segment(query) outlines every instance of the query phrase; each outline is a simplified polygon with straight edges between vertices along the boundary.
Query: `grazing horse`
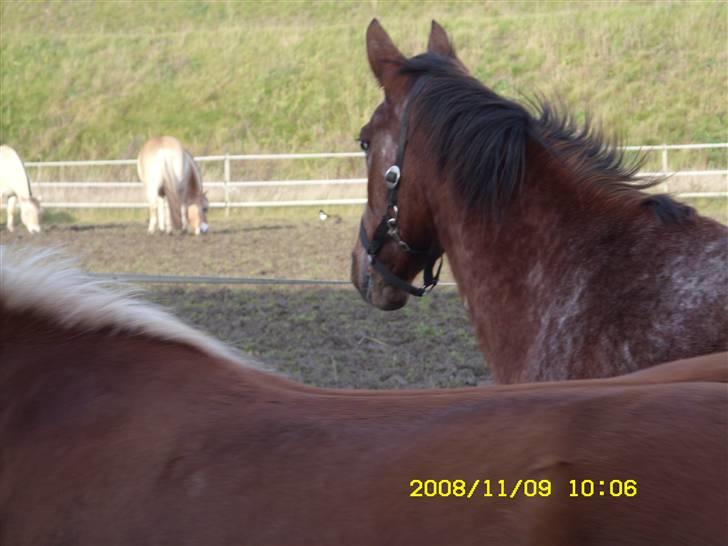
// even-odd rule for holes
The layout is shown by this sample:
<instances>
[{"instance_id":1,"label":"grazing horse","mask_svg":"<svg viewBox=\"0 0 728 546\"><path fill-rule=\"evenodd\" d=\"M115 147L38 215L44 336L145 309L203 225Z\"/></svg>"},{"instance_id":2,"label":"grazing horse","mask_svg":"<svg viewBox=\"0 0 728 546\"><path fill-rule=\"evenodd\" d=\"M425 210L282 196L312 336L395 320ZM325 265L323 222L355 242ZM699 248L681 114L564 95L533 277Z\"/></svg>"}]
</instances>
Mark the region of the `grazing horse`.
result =
<instances>
[{"instance_id":1,"label":"grazing horse","mask_svg":"<svg viewBox=\"0 0 728 546\"><path fill-rule=\"evenodd\" d=\"M20 201L21 220L31 234L40 232L41 205L38 199L32 196L29 180L22 161L14 149L6 145L0 145L0 203L3 195L7 195L7 227L8 231L14 231L14 217L16 202Z\"/></svg>"},{"instance_id":2,"label":"grazing horse","mask_svg":"<svg viewBox=\"0 0 728 546\"><path fill-rule=\"evenodd\" d=\"M0 248L0 355L0 543L15 546L42 544L106 545L173 544L177 546L278 545L454 545L497 544L501 546L723 545L728 537L728 442L728 355L722 354L669 364L617 378L435 391L361 391L321 389L300 385L260 369L224 346L158 310L42 254Z\"/></svg>"},{"instance_id":3,"label":"grazing horse","mask_svg":"<svg viewBox=\"0 0 728 546\"><path fill-rule=\"evenodd\" d=\"M198 168L191 154L183 148L180 142L174 137L165 136L151 139L145 143L139 154L137 162L138 175L144 186L150 213L149 234L155 233L158 225L159 231L172 232L172 227L179 230L191 228L195 235L208 232L207 215L208 201L202 187L202 179Z\"/></svg>"},{"instance_id":4,"label":"grazing horse","mask_svg":"<svg viewBox=\"0 0 728 546\"><path fill-rule=\"evenodd\" d=\"M421 295L426 291L410 284L421 270L427 288L437 282L437 259L446 254L480 346L496 382L505 383L613 376L663 362L728 349L728 228L663 195L651 195L641 191L656 182L640 183L635 176L639 165L627 165L620 152L590 127L578 128L570 117L543 101L530 110L498 95L471 76L457 56L443 28L433 21L427 52L406 60L376 20L369 25L366 38L369 64L386 97L359 134L368 169L368 196L352 258L352 281L366 301L383 310L402 308L410 294Z\"/></svg>"}]
</instances>

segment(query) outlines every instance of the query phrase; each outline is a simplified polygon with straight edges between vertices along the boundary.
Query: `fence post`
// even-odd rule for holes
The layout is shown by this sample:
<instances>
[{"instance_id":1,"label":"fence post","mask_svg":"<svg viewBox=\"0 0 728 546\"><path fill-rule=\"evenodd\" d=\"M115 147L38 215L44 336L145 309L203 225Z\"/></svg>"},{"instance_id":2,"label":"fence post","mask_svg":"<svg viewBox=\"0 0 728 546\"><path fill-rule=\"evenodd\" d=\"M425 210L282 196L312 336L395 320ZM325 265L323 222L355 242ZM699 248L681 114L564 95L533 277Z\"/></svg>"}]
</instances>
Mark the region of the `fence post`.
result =
<instances>
[{"instance_id":1,"label":"fence post","mask_svg":"<svg viewBox=\"0 0 728 546\"><path fill-rule=\"evenodd\" d=\"M224 191L225 213L225 218L229 217L229 194L230 172L230 162L229 155L226 151L224 162Z\"/></svg>"},{"instance_id":2,"label":"fence post","mask_svg":"<svg viewBox=\"0 0 728 546\"><path fill-rule=\"evenodd\" d=\"M668 149L667 144L663 144L662 151L662 168L663 176L666 176L669 170L668 161ZM668 186L667 177L664 182L666 194L669 191Z\"/></svg>"}]
</instances>

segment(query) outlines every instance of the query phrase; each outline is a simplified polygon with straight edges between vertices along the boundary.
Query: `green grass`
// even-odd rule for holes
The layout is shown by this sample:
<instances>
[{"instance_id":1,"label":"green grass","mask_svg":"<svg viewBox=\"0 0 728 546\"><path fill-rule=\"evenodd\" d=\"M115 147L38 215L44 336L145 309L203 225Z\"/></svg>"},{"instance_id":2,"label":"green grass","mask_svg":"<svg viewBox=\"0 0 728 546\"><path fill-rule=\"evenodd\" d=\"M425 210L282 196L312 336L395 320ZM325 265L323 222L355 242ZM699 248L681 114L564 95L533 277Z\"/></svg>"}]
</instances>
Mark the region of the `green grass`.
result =
<instances>
[{"instance_id":1,"label":"green grass","mask_svg":"<svg viewBox=\"0 0 728 546\"><path fill-rule=\"evenodd\" d=\"M727 141L725 92L727 63L728 5L722 2L539 3L397 2L21 2L1 0L0 11L0 140L15 146L26 160L133 158L147 137L163 133L179 136L195 154L354 150L353 138L381 98L365 60L364 31L372 17L378 17L405 55L423 52L432 18L446 27L466 65L489 86L506 96L562 96L580 118L587 109L628 143L647 144ZM725 163L725 152L691 156L684 162L694 166Z\"/></svg>"}]
</instances>

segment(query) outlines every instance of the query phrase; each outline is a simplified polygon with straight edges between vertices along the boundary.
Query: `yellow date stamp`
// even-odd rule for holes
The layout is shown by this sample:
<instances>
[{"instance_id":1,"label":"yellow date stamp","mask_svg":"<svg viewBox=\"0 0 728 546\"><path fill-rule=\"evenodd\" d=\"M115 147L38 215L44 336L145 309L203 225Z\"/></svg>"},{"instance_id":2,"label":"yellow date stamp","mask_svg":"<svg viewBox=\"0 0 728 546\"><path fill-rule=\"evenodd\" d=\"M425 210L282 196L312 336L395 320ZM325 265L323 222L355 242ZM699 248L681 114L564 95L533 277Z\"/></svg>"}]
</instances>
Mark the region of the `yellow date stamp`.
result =
<instances>
[{"instance_id":1,"label":"yellow date stamp","mask_svg":"<svg viewBox=\"0 0 728 546\"><path fill-rule=\"evenodd\" d=\"M518 497L550 497L553 491L552 482L547 479L520 479L515 481L483 479L468 480L460 479L414 479L409 482L410 490L409 496L415 498L451 497L458 498L481 498L496 497L514 499ZM570 480L567 488L569 497L635 497L638 491L636 480L630 479L625 480L615 479L609 480L576 479Z\"/></svg>"}]
</instances>

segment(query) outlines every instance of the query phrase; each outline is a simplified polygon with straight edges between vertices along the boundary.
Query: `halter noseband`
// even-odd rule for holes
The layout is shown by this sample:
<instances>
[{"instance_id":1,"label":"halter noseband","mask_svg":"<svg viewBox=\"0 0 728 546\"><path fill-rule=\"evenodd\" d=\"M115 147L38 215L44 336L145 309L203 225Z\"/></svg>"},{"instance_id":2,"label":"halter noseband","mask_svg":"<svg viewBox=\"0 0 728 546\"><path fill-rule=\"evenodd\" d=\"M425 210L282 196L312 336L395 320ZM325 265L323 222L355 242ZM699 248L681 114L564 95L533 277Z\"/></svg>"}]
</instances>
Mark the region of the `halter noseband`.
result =
<instances>
[{"instance_id":1,"label":"halter noseband","mask_svg":"<svg viewBox=\"0 0 728 546\"><path fill-rule=\"evenodd\" d=\"M385 171L384 177L387 188L386 210L370 241L367 236L363 221L360 224L359 238L367 252L371 266L380 274L385 282L410 294L418 297L422 296L437 285L442 265L441 255L433 252L432 249L424 250L415 249L401 238L398 223L399 210L397 204L397 194L401 177L403 161L408 138L409 116L411 107L416 98L420 94L430 77L426 75L417 81L411 92L404 110L399 139L398 149L395 163ZM393 239L401 250L409 254L427 256L427 260L423 273L424 286L419 289L394 274L381 262L375 258L388 238ZM434 267L439 258L439 264L435 273Z\"/></svg>"}]
</instances>

